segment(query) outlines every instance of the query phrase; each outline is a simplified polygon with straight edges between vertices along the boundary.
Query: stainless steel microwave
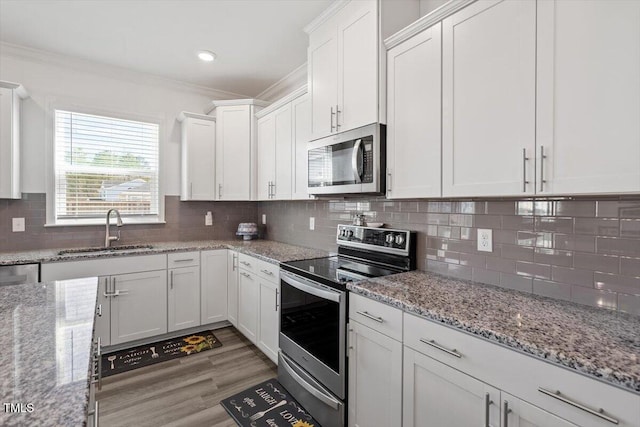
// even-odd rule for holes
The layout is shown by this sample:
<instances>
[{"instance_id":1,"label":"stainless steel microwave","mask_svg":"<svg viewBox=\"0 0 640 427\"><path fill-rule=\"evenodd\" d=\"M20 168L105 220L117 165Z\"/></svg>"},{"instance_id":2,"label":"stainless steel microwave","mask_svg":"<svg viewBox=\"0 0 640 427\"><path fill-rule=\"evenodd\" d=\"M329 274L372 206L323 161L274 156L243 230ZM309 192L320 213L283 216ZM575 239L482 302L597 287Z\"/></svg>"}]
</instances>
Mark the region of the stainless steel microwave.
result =
<instances>
[{"instance_id":1,"label":"stainless steel microwave","mask_svg":"<svg viewBox=\"0 0 640 427\"><path fill-rule=\"evenodd\" d=\"M385 194L386 146L386 126L376 123L355 129L312 141L308 144L308 193L312 195L345 194Z\"/></svg>"}]
</instances>

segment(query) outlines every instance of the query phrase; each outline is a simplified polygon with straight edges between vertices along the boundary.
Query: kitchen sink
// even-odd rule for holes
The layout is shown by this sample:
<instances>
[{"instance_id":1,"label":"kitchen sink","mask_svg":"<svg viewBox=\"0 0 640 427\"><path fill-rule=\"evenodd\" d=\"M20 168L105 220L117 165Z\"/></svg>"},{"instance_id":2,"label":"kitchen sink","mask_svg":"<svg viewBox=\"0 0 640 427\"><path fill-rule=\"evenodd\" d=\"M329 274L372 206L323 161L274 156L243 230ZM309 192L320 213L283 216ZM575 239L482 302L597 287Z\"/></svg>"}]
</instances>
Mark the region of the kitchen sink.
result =
<instances>
[{"instance_id":1,"label":"kitchen sink","mask_svg":"<svg viewBox=\"0 0 640 427\"><path fill-rule=\"evenodd\" d=\"M127 252L129 251L134 252L140 250L152 249L154 247L150 245L124 245L126 246L103 247L79 248L64 250L58 252L58 255L76 255L89 254L110 253Z\"/></svg>"}]
</instances>

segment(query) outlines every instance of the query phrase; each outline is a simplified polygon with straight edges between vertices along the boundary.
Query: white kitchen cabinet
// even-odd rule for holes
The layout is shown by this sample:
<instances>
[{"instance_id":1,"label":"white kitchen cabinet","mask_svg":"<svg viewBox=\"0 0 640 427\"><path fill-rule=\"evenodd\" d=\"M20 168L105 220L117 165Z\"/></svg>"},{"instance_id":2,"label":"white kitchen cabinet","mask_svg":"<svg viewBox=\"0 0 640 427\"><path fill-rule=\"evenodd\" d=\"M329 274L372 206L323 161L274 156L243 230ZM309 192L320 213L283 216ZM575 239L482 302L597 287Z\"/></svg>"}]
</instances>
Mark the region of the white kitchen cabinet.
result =
<instances>
[{"instance_id":1,"label":"white kitchen cabinet","mask_svg":"<svg viewBox=\"0 0 640 427\"><path fill-rule=\"evenodd\" d=\"M528 403L521 399L502 392L502 402L501 407L503 423L502 424L503 427L577 427L577 425L556 416L535 406Z\"/></svg>"},{"instance_id":2,"label":"white kitchen cabinet","mask_svg":"<svg viewBox=\"0 0 640 427\"><path fill-rule=\"evenodd\" d=\"M349 388L348 423L349 427L365 426L388 427L402 426L402 343L351 319L349 325L349 379L348 384Z\"/></svg>"},{"instance_id":3,"label":"white kitchen cabinet","mask_svg":"<svg viewBox=\"0 0 640 427\"><path fill-rule=\"evenodd\" d=\"M200 254L200 269L201 274L200 291L200 297L199 295L201 318L200 323L204 325L212 323L224 321L231 318L230 314L231 310L228 305L230 289L230 274L228 270L228 251L225 249L202 251Z\"/></svg>"},{"instance_id":4,"label":"white kitchen cabinet","mask_svg":"<svg viewBox=\"0 0 640 427\"><path fill-rule=\"evenodd\" d=\"M169 279L167 300L168 332L180 330L198 326L201 324L200 277L200 266L185 267L169 269Z\"/></svg>"},{"instance_id":5,"label":"white kitchen cabinet","mask_svg":"<svg viewBox=\"0 0 640 427\"><path fill-rule=\"evenodd\" d=\"M305 30L309 35L308 62L308 78L311 101L311 138L315 139L337 132L345 131L379 121L384 123L386 103L384 85L384 57L381 53L381 38L390 35L419 17L419 1L392 2L372 0L364 0L334 4L315 21L308 25Z\"/></svg>"},{"instance_id":6,"label":"white kitchen cabinet","mask_svg":"<svg viewBox=\"0 0 640 427\"><path fill-rule=\"evenodd\" d=\"M111 277L110 293L112 293L111 300L111 345L114 345L162 334L167 333L167 270L158 270L147 272L117 275Z\"/></svg>"},{"instance_id":7,"label":"white kitchen cabinet","mask_svg":"<svg viewBox=\"0 0 640 427\"><path fill-rule=\"evenodd\" d=\"M255 118L254 114L268 104L262 101L251 99L246 100L212 101L213 108L208 113L214 112L216 119L216 148L215 152L216 162L216 200L250 200L255 197L256 185L256 166L257 162Z\"/></svg>"},{"instance_id":8,"label":"white kitchen cabinet","mask_svg":"<svg viewBox=\"0 0 640 427\"><path fill-rule=\"evenodd\" d=\"M228 320L233 326L237 327L238 305L238 283L239 279L238 256L237 252L229 250L227 256L227 300Z\"/></svg>"},{"instance_id":9,"label":"white kitchen cabinet","mask_svg":"<svg viewBox=\"0 0 640 427\"><path fill-rule=\"evenodd\" d=\"M95 338L100 337L102 346L107 346L111 345L111 298L106 295L108 285L110 278L107 276L98 278L98 284L97 307L95 321L94 332Z\"/></svg>"},{"instance_id":10,"label":"white kitchen cabinet","mask_svg":"<svg viewBox=\"0 0 640 427\"><path fill-rule=\"evenodd\" d=\"M239 271L238 284L238 314L237 329L250 341L255 344L257 343L259 311L259 294L260 290L257 275L242 269Z\"/></svg>"},{"instance_id":11,"label":"white kitchen cabinet","mask_svg":"<svg viewBox=\"0 0 640 427\"><path fill-rule=\"evenodd\" d=\"M536 78L536 1L523 1L486 0L474 3L443 20L443 52L442 139L443 197L476 196L509 196L530 195L534 193L534 181Z\"/></svg>"},{"instance_id":12,"label":"white kitchen cabinet","mask_svg":"<svg viewBox=\"0 0 640 427\"><path fill-rule=\"evenodd\" d=\"M22 86L14 83L0 81L0 199L21 199L20 174L20 143L21 145L20 128L21 100L28 96L26 92Z\"/></svg>"},{"instance_id":13,"label":"white kitchen cabinet","mask_svg":"<svg viewBox=\"0 0 640 427\"><path fill-rule=\"evenodd\" d=\"M405 346L404 351L403 406L403 427L444 426L461 426L500 425L500 390L490 386L476 379Z\"/></svg>"},{"instance_id":14,"label":"white kitchen cabinet","mask_svg":"<svg viewBox=\"0 0 640 427\"><path fill-rule=\"evenodd\" d=\"M259 315L257 341L257 347L271 359L275 363L277 363L279 346L279 318L280 312L279 289L279 283L276 281L268 280L257 275L259 286Z\"/></svg>"},{"instance_id":15,"label":"white kitchen cabinet","mask_svg":"<svg viewBox=\"0 0 640 427\"><path fill-rule=\"evenodd\" d=\"M291 103L281 107L273 113L275 121L275 162L274 177L272 189L272 199L281 200L291 199L292 193L292 171L293 137L292 116Z\"/></svg>"},{"instance_id":16,"label":"white kitchen cabinet","mask_svg":"<svg viewBox=\"0 0 640 427\"><path fill-rule=\"evenodd\" d=\"M258 119L257 124L257 136L258 140L257 147L257 200L270 200L272 197L272 187L275 180L276 152L276 134L275 129L276 125L275 112L274 112Z\"/></svg>"},{"instance_id":17,"label":"white kitchen cabinet","mask_svg":"<svg viewBox=\"0 0 640 427\"><path fill-rule=\"evenodd\" d=\"M441 67L441 24L439 23L389 50L387 56L387 198L439 197L441 193Z\"/></svg>"},{"instance_id":18,"label":"white kitchen cabinet","mask_svg":"<svg viewBox=\"0 0 640 427\"><path fill-rule=\"evenodd\" d=\"M620 0L568 1L547 0L537 2L538 49L537 64L537 194L580 194L640 192L640 128L637 121L640 113L640 2Z\"/></svg>"},{"instance_id":19,"label":"white kitchen cabinet","mask_svg":"<svg viewBox=\"0 0 640 427\"><path fill-rule=\"evenodd\" d=\"M215 157L215 145L216 129L214 117L186 112L182 112L179 117L181 125L181 200L216 200L215 177L216 166Z\"/></svg>"},{"instance_id":20,"label":"white kitchen cabinet","mask_svg":"<svg viewBox=\"0 0 640 427\"><path fill-rule=\"evenodd\" d=\"M292 154L293 158L292 167L292 199L309 199L308 188L308 156L307 147L308 143L311 139L311 107L309 94L305 94L291 102L292 120L293 150Z\"/></svg>"}]
</instances>

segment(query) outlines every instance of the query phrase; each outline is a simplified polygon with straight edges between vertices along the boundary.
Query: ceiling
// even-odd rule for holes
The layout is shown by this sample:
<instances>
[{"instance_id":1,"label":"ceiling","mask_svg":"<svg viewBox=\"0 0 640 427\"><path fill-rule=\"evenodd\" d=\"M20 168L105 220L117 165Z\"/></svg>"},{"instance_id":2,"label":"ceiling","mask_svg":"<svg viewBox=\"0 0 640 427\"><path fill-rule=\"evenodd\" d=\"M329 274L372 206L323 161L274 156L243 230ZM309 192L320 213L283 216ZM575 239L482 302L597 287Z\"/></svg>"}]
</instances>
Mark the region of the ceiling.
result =
<instances>
[{"instance_id":1,"label":"ceiling","mask_svg":"<svg viewBox=\"0 0 640 427\"><path fill-rule=\"evenodd\" d=\"M302 28L324 10L332 0L0 0L0 41L89 60L247 96L254 97L298 67L306 62L307 37ZM211 63L201 62L195 54L203 48L217 53L217 59Z\"/></svg>"}]
</instances>

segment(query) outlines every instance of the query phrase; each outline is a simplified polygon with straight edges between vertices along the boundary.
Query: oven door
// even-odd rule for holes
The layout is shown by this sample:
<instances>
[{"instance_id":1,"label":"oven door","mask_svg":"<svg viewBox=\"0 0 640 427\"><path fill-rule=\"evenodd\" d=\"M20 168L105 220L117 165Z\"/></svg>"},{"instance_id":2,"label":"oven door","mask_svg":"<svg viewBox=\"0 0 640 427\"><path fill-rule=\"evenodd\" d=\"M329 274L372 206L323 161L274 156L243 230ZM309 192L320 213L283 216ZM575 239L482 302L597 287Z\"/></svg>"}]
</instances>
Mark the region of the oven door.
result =
<instances>
[{"instance_id":1,"label":"oven door","mask_svg":"<svg viewBox=\"0 0 640 427\"><path fill-rule=\"evenodd\" d=\"M344 399L346 392L346 292L336 290L286 271L281 271L281 303L279 344L282 352L316 379L339 398Z\"/></svg>"}]
</instances>

